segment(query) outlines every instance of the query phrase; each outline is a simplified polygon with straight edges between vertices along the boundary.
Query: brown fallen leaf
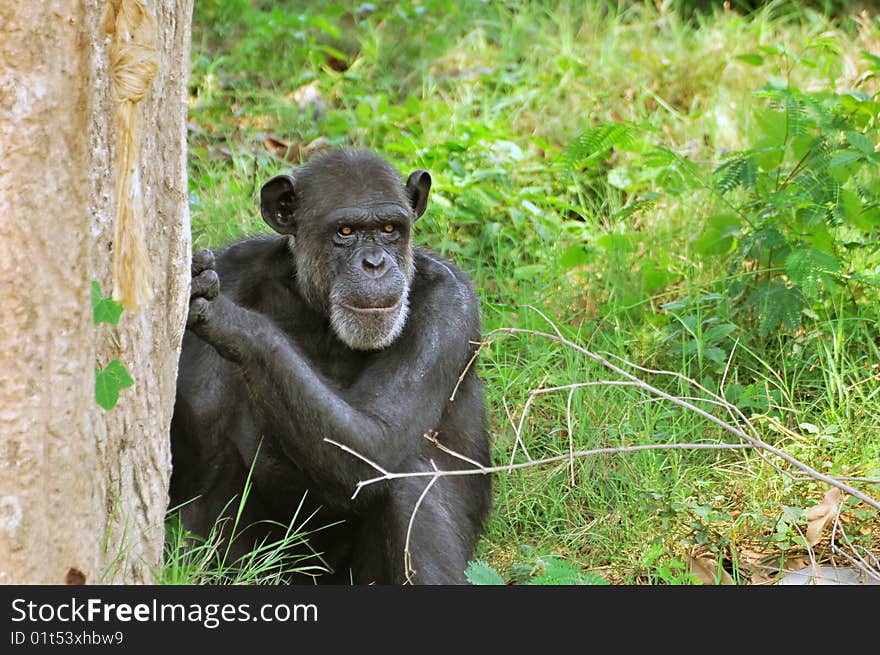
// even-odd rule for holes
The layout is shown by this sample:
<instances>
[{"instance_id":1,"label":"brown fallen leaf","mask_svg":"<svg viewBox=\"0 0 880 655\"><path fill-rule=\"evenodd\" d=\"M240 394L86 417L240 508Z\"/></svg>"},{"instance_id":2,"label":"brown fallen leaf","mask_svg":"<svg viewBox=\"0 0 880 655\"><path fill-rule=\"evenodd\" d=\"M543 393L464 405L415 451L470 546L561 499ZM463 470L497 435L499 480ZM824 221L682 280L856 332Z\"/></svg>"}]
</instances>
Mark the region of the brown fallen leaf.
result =
<instances>
[{"instance_id":1,"label":"brown fallen leaf","mask_svg":"<svg viewBox=\"0 0 880 655\"><path fill-rule=\"evenodd\" d=\"M263 137L263 145L276 157L282 159L286 159L290 161L299 161L299 156L300 148L299 144L292 144L270 136Z\"/></svg>"},{"instance_id":2,"label":"brown fallen leaf","mask_svg":"<svg viewBox=\"0 0 880 655\"><path fill-rule=\"evenodd\" d=\"M290 143L281 140L271 135L261 135L264 146L277 158L286 160L297 164L310 158L314 155L330 148L330 143L326 137L318 137L308 144Z\"/></svg>"},{"instance_id":3,"label":"brown fallen leaf","mask_svg":"<svg viewBox=\"0 0 880 655\"><path fill-rule=\"evenodd\" d=\"M802 569L810 564L810 558L805 554L783 555L773 554L760 558L754 565L754 570L750 578L750 584L755 585L767 585L774 584L784 572Z\"/></svg>"},{"instance_id":4,"label":"brown fallen leaf","mask_svg":"<svg viewBox=\"0 0 880 655\"><path fill-rule=\"evenodd\" d=\"M304 160L309 158L321 152L331 149L332 147L328 139L321 135L309 143L302 148L301 155Z\"/></svg>"},{"instance_id":5,"label":"brown fallen leaf","mask_svg":"<svg viewBox=\"0 0 880 655\"><path fill-rule=\"evenodd\" d=\"M734 581L728 572L718 565L717 560L709 555L704 554L690 557L690 573L706 585L734 585Z\"/></svg>"},{"instance_id":6,"label":"brown fallen leaf","mask_svg":"<svg viewBox=\"0 0 880 655\"><path fill-rule=\"evenodd\" d=\"M816 545L819 541L821 537L821 533L828 524L833 521L837 514L840 506L844 498L843 492L835 487L831 487L825 494L821 502L813 506L806 510L805 515L808 521L808 525L806 533L806 539L810 546Z\"/></svg>"}]
</instances>

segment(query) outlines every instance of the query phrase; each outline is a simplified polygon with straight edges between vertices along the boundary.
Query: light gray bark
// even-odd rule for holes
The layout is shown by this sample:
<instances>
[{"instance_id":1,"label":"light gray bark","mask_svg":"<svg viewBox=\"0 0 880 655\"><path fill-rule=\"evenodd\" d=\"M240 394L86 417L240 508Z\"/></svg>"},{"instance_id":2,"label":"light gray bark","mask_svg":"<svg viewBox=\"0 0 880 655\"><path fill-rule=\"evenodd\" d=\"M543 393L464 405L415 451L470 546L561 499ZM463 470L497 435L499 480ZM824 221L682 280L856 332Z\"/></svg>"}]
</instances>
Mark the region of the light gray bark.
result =
<instances>
[{"instance_id":1,"label":"light gray bark","mask_svg":"<svg viewBox=\"0 0 880 655\"><path fill-rule=\"evenodd\" d=\"M109 294L113 240L116 130L107 56L109 40L101 25L107 0L6 0L0 4L0 583L153 582L161 562L170 462L168 435L189 284L190 231L186 179L186 113L192 0L146 1L157 20L160 70L140 109L144 115L139 170L146 241L152 267L155 299L136 313L125 311L117 327L93 324L89 285L96 279ZM117 406L107 412L95 403L93 370L119 358L136 382L121 392Z\"/></svg>"}]
</instances>

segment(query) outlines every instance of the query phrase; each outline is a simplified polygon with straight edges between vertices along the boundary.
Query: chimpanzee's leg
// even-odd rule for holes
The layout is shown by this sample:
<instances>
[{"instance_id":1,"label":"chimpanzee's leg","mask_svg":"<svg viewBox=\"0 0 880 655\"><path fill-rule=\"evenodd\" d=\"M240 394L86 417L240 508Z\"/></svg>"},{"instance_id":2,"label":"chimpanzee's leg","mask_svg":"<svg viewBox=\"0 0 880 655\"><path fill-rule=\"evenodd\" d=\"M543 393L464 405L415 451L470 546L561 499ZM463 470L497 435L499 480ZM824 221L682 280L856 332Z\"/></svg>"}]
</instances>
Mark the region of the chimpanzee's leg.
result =
<instances>
[{"instance_id":1,"label":"chimpanzee's leg","mask_svg":"<svg viewBox=\"0 0 880 655\"><path fill-rule=\"evenodd\" d=\"M414 507L432 478L414 477L388 481L388 494L383 503L378 504L374 514L363 518L359 537L355 543L352 567L355 583L402 584L464 584L467 580L464 576L475 535L466 534L468 521L458 514L464 510L462 499L455 494L455 482L448 478L437 480L423 497L413 518Z\"/></svg>"}]
</instances>

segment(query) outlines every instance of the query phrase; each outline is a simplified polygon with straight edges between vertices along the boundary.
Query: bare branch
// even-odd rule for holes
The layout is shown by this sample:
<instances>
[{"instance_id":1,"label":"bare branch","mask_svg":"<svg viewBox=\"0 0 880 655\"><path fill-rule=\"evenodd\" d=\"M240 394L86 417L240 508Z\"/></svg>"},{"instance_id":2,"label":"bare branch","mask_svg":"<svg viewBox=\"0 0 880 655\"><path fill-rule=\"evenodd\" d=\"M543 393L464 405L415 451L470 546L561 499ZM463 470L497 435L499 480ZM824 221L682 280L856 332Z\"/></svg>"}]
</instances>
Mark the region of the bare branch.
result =
<instances>
[{"instance_id":1,"label":"bare branch","mask_svg":"<svg viewBox=\"0 0 880 655\"><path fill-rule=\"evenodd\" d=\"M573 387L569 392L567 402L567 408L566 412L570 458L569 461L570 485L575 486L573 447L573 431L571 415L571 409L572 401L575 390Z\"/></svg>"},{"instance_id":2,"label":"bare branch","mask_svg":"<svg viewBox=\"0 0 880 655\"><path fill-rule=\"evenodd\" d=\"M369 465L384 475L390 475L387 471L379 465L368 458L347 446L331 439L325 437L324 441L331 444L356 457ZM359 492L366 484L362 481L357 483L357 486L351 498L355 499Z\"/></svg>"},{"instance_id":3,"label":"bare branch","mask_svg":"<svg viewBox=\"0 0 880 655\"><path fill-rule=\"evenodd\" d=\"M515 431L522 444L523 449L525 452L525 446L521 438L523 427L530 407L534 399L535 395L534 393L530 393L523 408L518 425ZM511 454L510 465L513 466L516 450L514 449ZM527 455L530 462L532 460L531 456Z\"/></svg>"},{"instance_id":4,"label":"bare branch","mask_svg":"<svg viewBox=\"0 0 880 655\"><path fill-rule=\"evenodd\" d=\"M541 387L534 389L530 392L522 411L518 425L514 424L505 399L504 404L514 429L515 435L517 440L511 453L510 460L510 466L514 463L518 445L522 447L524 453L529 461L533 461L533 459L527 450L521 435L529 411L536 396L564 390L569 390L583 387L598 386L636 386L633 382L625 381L604 381L597 381L583 382L547 388Z\"/></svg>"},{"instance_id":5,"label":"bare branch","mask_svg":"<svg viewBox=\"0 0 880 655\"><path fill-rule=\"evenodd\" d=\"M875 580L880 581L880 564L875 556L866 550L865 553L872 561L870 562L860 555L857 548L850 542L839 520L841 510L843 503L841 502L837 510L831 536L831 545L832 553L841 556L847 560L866 575ZM851 549L852 555L837 545L835 537L838 531L846 544Z\"/></svg>"},{"instance_id":6,"label":"bare branch","mask_svg":"<svg viewBox=\"0 0 880 655\"><path fill-rule=\"evenodd\" d=\"M834 478L840 481L860 482L870 484L880 484L880 479L863 477L847 476L834 476ZM803 482L812 480L811 477L796 476L791 479L796 482Z\"/></svg>"},{"instance_id":7,"label":"bare branch","mask_svg":"<svg viewBox=\"0 0 880 655\"><path fill-rule=\"evenodd\" d=\"M737 338L728 356L719 386L719 391L723 391L724 387L726 383L727 376L733 359L734 354L739 343L739 339Z\"/></svg>"},{"instance_id":8,"label":"bare branch","mask_svg":"<svg viewBox=\"0 0 880 655\"><path fill-rule=\"evenodd\" d=\"M514 447L513 447L511 455L511 463L512 465L518 447L521 446L525 455L528 460L532 459L524 443L521 438L518 427L511 413L505 397L502 397L502 401L508 420L509 420L514 431L515 439Z\"/></svg>"},{"instance_id":9,"label":"bare branch","mask_svg":"<svg viewBox=\"0 0 880 655\"><path fill-rule=\"evenodd\" d=\"M490 337L488 337L476 344L478 346L465 366L456 383L448 401L453 402L458 390L466 375L479 356L484 346L486 346L490 341Z\"/></svg>"},{"instance_id":10,"label":"bare branch","mask_svg":"<svg viewBox=\"0 0 880 655\"><path fill-rule=\"evenodd\" d=\"M646 373L671 376L679 379L701 390L736 414L739 419L736 423L742 422L750 429L753 437L759 439L759 435L749 420L740 409L695 380L675 371L652 369L638 365L612 353L606 353L611 357L626 365ZM574 346L576 350L583 353L616 372L632 379L638 379L631 374L615 366L600 356L584 349L567 340L564 345ZM552 339L554 335L544 334Z\"/></svg>"},{"instance_id":11,"label":"bare branch","mask_svg":"<svg viewBox=\"0 0 880 655\"><path fill-rule=\"evenodd\" d=\"M542 388L538 388L531 391L529 395L538 395L551 393L560 391L595 386L631 386L635 387L639 386L635 382L627 381L603 380L593 381L575 383L553 387Z\"/></svg>"},{"instance_id":12,"label":"bare branch","mask_svg":"<svg viewBox=\"0 0 880 655\"><path fill-rule=\"evenodd\" d=\"M551 320L541 311L536 307L532 305L527 305L525 306L538 314L548 323L555 333L560 339L564 338L556 324Z\"/></svg>"},{"instance_id":13,"label":"bare branch","mask_svg":"<svg viewBox=\"0 0 880 655\"><path fill-rule=\"evenodd\" d=\"M520 328L499 328L489 333L526 334L556 341L584 355L629 380L634 382L635 386L695 413L760 449L764 450L773 454L816 479L836 487L880 510L880 503L862 492L831 477L819 472L788 454L768 444L761 439L752 425L737 407L736 411L753 433L749 434L739 428L729 424L689 402L669 394L641 380L597 354L569 340L553 334ZM690 383L723 402L725 401L695 381L674 372L666 372ZM633 364L637 369L649 372L656 372Z\"/></svg>"},{"instance_id":14,"label":"bare branch","mask_svg":"<svg viewBox=\"0 0 880 655\"><path fill-rule=\"evenodd\" d=\"M484 468L484 465L477 461L454 451L450 449L439 441L439 436L437 432L423 434L423 437L434 443L437 448L453 457L470 464L479 469Z\"/></svg>"},{"instance_id":15,"label":"bare branch","mask_svg":"<svg viewBox=\"0 0 880 655\"><path fill-rule=\"evenodd\" d=\"M328 438L323 440L336 446L344 451L349 453L366 463L378 471L384 474L388 474L388 472L382 467L365 456L345 445Z\"/></svg>"},{"instance_id":16,"label":"bare branch","mask_svg":"<svg viewBox=\"0 0 880 655\"><path fill-rule=\"evenodd\" d=\"M435 474L420 495L415 504L409 520L405 541L404 552L404 570L406 579L409 584L414 584L411 575L416 573L412 566L412 558L409 546L415 517L422 502L428 492L441 476L439 474Z\"/></svg>"},{"instance_id":17,"label":"bare branch","mask_svg":"<svg viewBox=\"0 0 880 655\"><path fill-rule=\"evenodd\" d=\"M649 450L720 450L753 449L780 472L796 480L800 479L769 461L764 453L772 454L805 473L808 479L822 481L878 509L880 502L844 483L843 479L872 483L880 481L866 478L835 478L821 473L763 440L754 425L739 408L697 382L678 372L649 369L612 354L608 355L625 366L651 374L675 377L704 392L709 397L673 396L646 382L605 358L565 338L555 324L536 308L531 307L553 327L555 334L519 328L500 328L490 331L481 342L460 376L450 398L454 400L457 390L485 345L491 342L498 334L535 336L555 341L583 355L625 379L619 380L598 380L530 390L517 423L514 419L505 397L501 400L516 437L508 465L487 466L452 450L441 443L436 432L425 434L441 451L471 466L463 469L440 470L431 462L433 470L391 472L349 447L330 439L323 440L362 460L380 474L375 477L358 482L352 498L364 487L381 481L405 478L431 477L415 504L408 524L404 553L404 568L407 581L411 583L413 571L410 543L415 516L430 489L441 477L491 474L567 461L570 481L574 484L574 459L599 455L619 454ZM650 444L574 451L572 408L575 389L594 386L629 386L649 394L649 398L638 402L668 401L700 416L740 439L741 443L690 443ZM566 417L568 432L568 453L536 460L528 453L523 437L523 431L530 409L538 396L567 390ZM841 527L839 532L853 553L846 552L837 545L834 538L839 524L838 515L832 535L832 552L840 555L871 576L877 577L877 558L865 551L873 563L865 559L849 542ZM700 407L704 403L725 408L732 423L727 422ZM770 426L787 434L798 436L770 417L765 417ZM733 349L726 364L719 389L723 390L733 357ZM516 454L520 446L528 461L515 463Z\"/></svg>"},{"instance_id":18,"label":"bare branch","mask_svg":"<svg viewBox=\"0 0 880 655\"><path fill-rule=\"evenodd\" d=\"M391 480L404 478L460 476L465 475L483 475L543 465L567 460L572 457L579 458L603 454L614 454L636 452L646 450L721 450L750 449L754 447L750 444L708 443L675 443L671 444L652 444L617 447L609 447L578 451L557 456L510 465L484 466L479 468L430 471L398 472L386 472L380 467L363 456L358 457L379 471L383 471L383 475L358 482L359 488L385 480ZM324 438L324 441L341 448L347 452L354 454L350 449L332 440Z\"/></svg>"}]
</instances>

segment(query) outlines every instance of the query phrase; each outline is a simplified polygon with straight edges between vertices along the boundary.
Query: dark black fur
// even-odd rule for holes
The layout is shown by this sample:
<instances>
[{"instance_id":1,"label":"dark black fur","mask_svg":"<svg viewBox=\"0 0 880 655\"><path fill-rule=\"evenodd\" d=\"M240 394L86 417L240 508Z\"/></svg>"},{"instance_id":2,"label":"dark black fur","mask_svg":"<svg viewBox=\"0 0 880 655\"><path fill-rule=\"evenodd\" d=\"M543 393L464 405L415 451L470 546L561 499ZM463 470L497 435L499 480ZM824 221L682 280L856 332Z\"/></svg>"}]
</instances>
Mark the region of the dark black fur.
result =
<instances>
[{"instance_id":1,"label":"dark black fur","mask_svg":"<svg viewBox=\"0 0 880 655\"><path fill-rule=\"evenodd\" d=\"M469 464L445 454L423 435L434 435L445 446L485 465L490 462L481 384L470 368L451 402L449 398L480 337L478 302L465 274L430 251L410 246L410 228L427 203L430 176L417 170L405 186L393 168L375 155L356 151L332 151L311 161L291 177L279 176L263 186L261 210L268 223L283 234L246 239L214 254L202 250L194 256L190 315L181 353L176 405L172 422L172 507L198 497L180 510L184 527L205 536L228 500L241 494L248 469L259 449L243 525L266 519L288 523L307 489L305 512L320 505L315 526L344 521L339 526L318 532L310 541L335 570L330 581L364 583L404 583L404 544L412 509L431 478L406 478L365 486L352 501L357 482L377 476L376 470L323 439L341 442L390 471L407 472L467 468ZM425 584L460 583L490 506L490 479L486 475L441 477L426 494L417 514L410 539L412 581ZM386 333L395 309L383 309L408 290L408 311L399 333L387 347L369 348L369 342ZM359 230L348 237L332 218L342 209L345 223L350 215ZM333 301L344 315L340 325L329 321ZM268 527L253 526L245 534L255 539L266 535ZM244 539L233 552L248 550L254 543ZM397 228L391 235L382 230L393 218Z\"/></svg>"}]
</instances>

